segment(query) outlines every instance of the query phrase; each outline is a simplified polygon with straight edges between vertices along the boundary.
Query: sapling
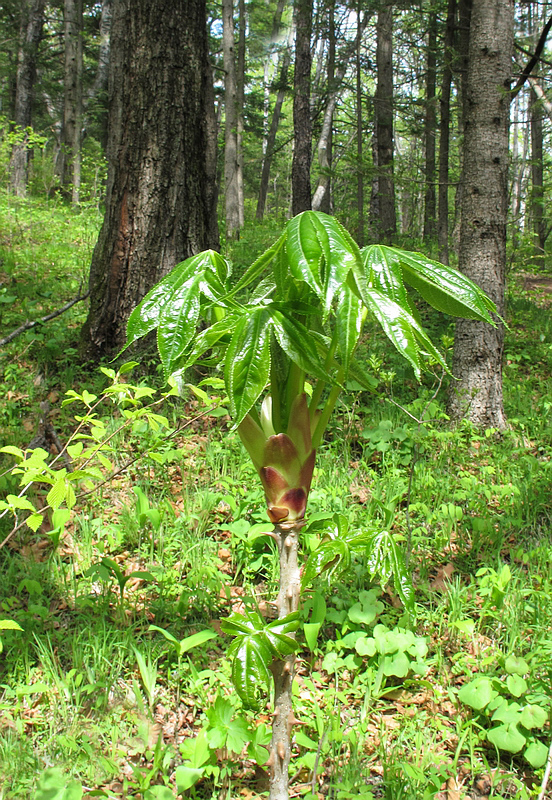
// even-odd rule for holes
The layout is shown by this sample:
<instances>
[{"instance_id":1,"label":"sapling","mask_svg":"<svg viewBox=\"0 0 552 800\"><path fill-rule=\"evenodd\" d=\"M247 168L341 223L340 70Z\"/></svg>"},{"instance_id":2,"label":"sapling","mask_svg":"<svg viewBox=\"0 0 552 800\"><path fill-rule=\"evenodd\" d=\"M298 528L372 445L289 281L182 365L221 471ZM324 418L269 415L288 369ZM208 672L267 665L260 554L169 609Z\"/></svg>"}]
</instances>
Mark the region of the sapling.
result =
<instances>
[{"instance_id":1,"label":"sapling","mask_svg":"<svg viewBox=\"0 0 552 800\"><path fill-rule=\"evenodd\" d=\"M287 799L291 730L296 721L292 705L292 687L301 587L299 545L318 447L348 375L372 391L376 383L354 356L368 315L376 319L400 354L409 362L418 378L423 368L434 362L447 369L444 359L422 327L407 288L413 288L436 309L449 314L493 323L494 305L478 287L456 270L431 261L422 255L376 244L360 249L336 218L309 210L288 221L279 239L240 276L232 276L230 264L215 251L205 251L182 262L148 293L128 321L128 345L157 328L157 342L165 376L180 375L197 362L223 371L231 416L262 483L280 559L279 593L275 603L278 619L267 623L259 613L250 612L240 619L234 614L223 627L235 636L231 646L233 680L243 700L253 705L271 671L274 685L273 728L269 762L271 800ZM347 543L333 541L338 555ZM327 559L320 558L320 567L327 565Z\"/></svg>"}]
</instances>

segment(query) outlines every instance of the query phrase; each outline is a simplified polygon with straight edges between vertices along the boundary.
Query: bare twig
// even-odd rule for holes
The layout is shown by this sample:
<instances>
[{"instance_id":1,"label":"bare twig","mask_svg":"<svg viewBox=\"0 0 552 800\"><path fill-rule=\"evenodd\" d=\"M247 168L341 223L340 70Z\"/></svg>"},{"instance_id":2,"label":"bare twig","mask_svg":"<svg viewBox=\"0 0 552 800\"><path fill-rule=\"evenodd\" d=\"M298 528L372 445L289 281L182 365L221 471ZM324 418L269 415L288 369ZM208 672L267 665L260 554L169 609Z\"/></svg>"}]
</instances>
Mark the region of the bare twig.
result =
<instances>
[{"instance_id":1,"label":"bare twig","mask_svg":"<svg viewBox=\"0 0 552 800\"><path fill-rule=\"evenodd\" d=\"M68 302L63 306L55 311L39 319L30 321L28 320L5 337L0 340L0 347L4 346L23 333L28 330L45 323L59 316L64 313L77 303L88 298L90 292L86 292L84 295L80 295Z\"/></svg>"}]
</instances>

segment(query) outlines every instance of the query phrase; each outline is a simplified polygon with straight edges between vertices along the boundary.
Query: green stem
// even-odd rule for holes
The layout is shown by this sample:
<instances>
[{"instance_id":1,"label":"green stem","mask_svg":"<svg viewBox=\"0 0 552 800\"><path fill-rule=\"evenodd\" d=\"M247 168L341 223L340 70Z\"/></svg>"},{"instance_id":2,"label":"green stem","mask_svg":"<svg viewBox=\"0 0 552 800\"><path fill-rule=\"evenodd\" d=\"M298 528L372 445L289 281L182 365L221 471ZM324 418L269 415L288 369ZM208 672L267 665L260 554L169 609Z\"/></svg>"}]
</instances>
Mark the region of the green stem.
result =
<instances>
[{"instance_id":1,"label":"green stem","mask_svg":"<svg viewBox=\"0 0 552 800\"><path fill-rule=\"evenodd\" d=\"M276 373L276 370L272 362L270 373L270 388L272 400L272 423L274 430L278 433L282 432L281 407L280 389Z\"/></svg>"},{"instance_id":2,"label":"green stem","mask_svg":"<svg viewBox=\"0 0 552 800\"><path fill-rule=\"evenodd\" d=\"M326 401L312 437L312 446L315 450L319 446L324 432L342 389L341 385L345 375L345 371L342 366L337 375L336 379L339 385L335 385L331 390L329 395Z\"/></svg>"},{"instance_id":3,"label":"green stem","mask_svg":"<svg viewBox=\"0 0 552 800\"><path fill-rule=\"evenodd\" d=\"M313 418L321 398L326 382L320 379L318 379L313 392L309 406L309 411L311 419ZM328 372L334 360L335 353L337 348L337 330L334 330L331 343L324 363L324 367L327 373Z\"/></svg>"},{"instance_id":4,"label":"green stem","mask_svg":"<svg viewBox=\"0 0 552 800\"><path fill-rule=\"evenodd\" d=\"M304 371L296 364L292 361L286 386L286 403L288 415L290 411L294 398L304 391Z\"/></svg>"}]
</instances>

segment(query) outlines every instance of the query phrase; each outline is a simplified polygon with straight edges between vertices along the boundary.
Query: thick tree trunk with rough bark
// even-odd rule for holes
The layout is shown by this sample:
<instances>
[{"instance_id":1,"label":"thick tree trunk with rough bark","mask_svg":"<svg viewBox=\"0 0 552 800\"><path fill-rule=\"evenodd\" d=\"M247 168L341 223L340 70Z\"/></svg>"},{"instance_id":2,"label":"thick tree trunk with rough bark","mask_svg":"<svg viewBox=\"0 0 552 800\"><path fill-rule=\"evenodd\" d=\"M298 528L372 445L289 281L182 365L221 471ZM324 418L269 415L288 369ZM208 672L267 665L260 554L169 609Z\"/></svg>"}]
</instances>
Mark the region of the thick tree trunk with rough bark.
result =
<instances>
[{"instance_id":1,"label":"thick tree trunk with rough bark","mask_svg":"<svg viewBox=\"0 0 552 800\"><path fill-rule=\"evenodd\" d=\"M377 210L377 218L371 220L371 224L375 237L383 241L389 241L396 231L396 219L394 177L393 100L393 7L390 5L378 12L377 23L377 86L374 98L375 145L377 150L376 166L377 174L377 206L372 205L373 210Z\"/></svg>"},{"instance_id":2,"label":"thick tree trunk with rough bark","mask_svg":"<svg viewBox=\"0 0 552 800\"><path fill-rule=\"evenodd\" d=\"M512 0L479 0L473 4L471 18L469 56L465 103L460 250L460 270L482 287L496 304L499 314L504 314L507 206L508 200L508 147L510 88L512 61L514 9ZM495 328L485 323L460 319L456 327L453 367L453 374L459 379L451 386L450 411L453 418L467 417L479 427L504 429L506 425L502 396L502 363L504 331L501 323Z\"/></svg>"},{"instance_id":3,"label":"thick tree trunk with rough bark","mask_svg":"<svg viewBox=\"0 0 552 800\"><path fill-rule=\"evenodd\" d=\"M312 124L310 107L311 67L311 50L310 43L312 27L312 0L296 0L295 7L296 31L296 45L294 79L294 103L293 107L294 129L294 147L292 167L292 215L311 209L311 193L310 176L312 149Z\"/></svg>"},{"instance_id":4,"label":"thick tree trunk with rough bark","mask_svg":"<svg viewBox=\"0 0 552 800\"><path fill-rule=\"evenodd\" d=\"M205 0L114 0L113 8L110 74L109 167L105 217L92 260L90 280L91 299L89 316L82 333L82 353L92 358L117 352L126 339L126 322L132 310L152 286L184 259L206 248L217 247L214 132L211 71L209 64Z\"/></svg>"},{"instance_id":5,"label":"thick tree trunk with rough bark","mask_svg":"<svg viewBox=\"0 0 552 800\"><path fill-rule=\"evenodd\" d=\"M36 62L39 44L42 36L45 0L26 0L21 9L20 41L17 60L17 66L14 117L15 124L23 130L31 126L32 118L32 112L33 90L36 72ZM18 196L25 196L28 177L29 151L25 140L13 146L10 163L10 188Z\"/></svg>"}]
</instances>

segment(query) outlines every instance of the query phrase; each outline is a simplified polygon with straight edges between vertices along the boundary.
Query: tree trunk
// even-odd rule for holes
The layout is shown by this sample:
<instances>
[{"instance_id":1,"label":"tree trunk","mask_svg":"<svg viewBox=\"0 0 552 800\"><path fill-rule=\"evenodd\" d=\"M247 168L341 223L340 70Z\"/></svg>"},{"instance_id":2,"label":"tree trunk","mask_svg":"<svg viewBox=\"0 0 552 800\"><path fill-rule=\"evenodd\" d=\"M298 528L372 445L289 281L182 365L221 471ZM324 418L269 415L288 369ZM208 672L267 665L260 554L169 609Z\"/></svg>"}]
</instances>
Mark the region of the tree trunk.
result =
<instances>
[{"instance_id":1,"label":"tree trunk","mask_svg":"<svg viewBox=\"0 0 552 800\"><path fill-rule=\"evenodd\" d=\"M333 207L332 196L332 173L333 151L333 112L332 110L330 124L325 149L320 161L321 154L319 149L319 161L321 169L321 173L320 180L324 180L324 193L319 203L319 210L330 215ZM335 71L336 63L336 41L335 18L335 0L330 0L328 11L328 63L327 68L328 90L329 94L335 93L337 90L335 85L336 81ZM322 174L322 160L324 163L324 177ZM315 207L313 197L313 209Z\"/></svg>"},{"instance_id":2,"label":"tree trunk","mask_svg":"<svg viewBox=\"0 0 552 800\"><path fill-rule=\"evenodd\" d=\"M17 65L14 112L14 123L23 130L31 126L32 114L33 89L36 75L36 62L39 44L42 36L45 0L26 0L21 11L20 37L17 58ZM17 196L25 196L28 179L29 150L26 139L13 146L10 162L10 188Z\"/></svg>"},{"instance_id":3,"label":"tree trunk","mask_svg":"<svg viewBox=\"0 0 552 800\"><path fill-rule=\"evenodd\" d=\"M61 146L57 168L63 194L70 198L74 193L75 163L78 181L79 177L81 126L82 58L82 0L64 0L64 46L65 50L64 73L64 95L63 118L61 137Z\"/></svg>"},{"instance_id":4,"label":"tree trunk","mask_svg":"<svg viewBox=\"0 0 552 800\"><path fill-rule=\"evenodd\" d=\"M284 660L273 661L272 670L274 682L274 711L270 752L268 764L270 779L270 800L289 800L289 768L291 756L291 730L295 720L292 699L292 688L294 673L295 655L290 655ZM279 592L276 603L279 619L299 609L300 586L301 582L298 561L298 549L299 535L303 522L295 524L283 524L274 528L280 559L280 569Z\"/></svg>"},{"instance_id":5,"label":"tree trunk","mask_svg":"<svg viewBox=\"0 0 552 800\"><path fill-rule=\"evenodd\" d=\"M256 211L256 220L261 221L264 215L269 182L271 165L282 108L287 90L287 81L289 68L291 61L291 42L288 42L288 46L284 52L283 59L278 82L279 86L275 105L272 116L270 127L266 141L266 152L263 159L258 201Z\"/></svg>"},{"instance_id":6,"label":"tree trunk","mask_svg":"<svg viewBox=\"0 0 552 800\"><path fill-rule=\"evenodd\" d=\"M378 12L377 23L377 86L374 98L374 112L375 140L377 152L377 192L378 218L371 221L376 238L388 242L396 232L396 221L394 175L393 104L393 9L390 5Z\"/></svg>"},{"instance_id":7,"label":"tree trunk","mask_svg":"<svg viewBox=\"0 0 552 800\"><path fill-rule=\"evenodd\" d=\"M239 237L240 224L239 205L237 119L237 95L236 72L234 53L234 39L233 0L223 0L222 4L223 24L223 57L225 77L225 140L224 163L225 203L226 227L226 237L228 241Z\"/></svg>"},{"instance_id":8,"label":"tree trunk","mask_svg":"<svg viewBox=\"0 0 552 800\"><path fill-rule=\"evenodd\" d=\"M445 60L441 84L439 143L439 178L438 201L438 244L439 260L448 265L449 261L449 228L448 224L449 212L449 204L448 200L449 186L450 113L450 105L452 73L453 44L456 8L456 0L449 0L448 4L444 48Z\"/></svg>"},{"instance_id":9,"label":"tree trunk","mask_svg":"<svg viewBox=\"0 0 552 800\"><path fill-rule=\"evenodd\" d=\"M113 5L108 151L109 167L105 218L92 259L90 279L91 298L89 315L82 333L82 353L91 359L116 352L126 341L126 323L130 313L151 287L182 260L206 248L217 246L214 177L212 83L207 39L205 0L114 0Z\"/></svg>"},{"instance_id":10,"label":"tree trunk","mask_svg":"<svg viewBox=\"0 0 552 800\"><path fill-rule=\"evenodd\" d=\"M435 183L436 161L436 110L435 97L436 93L437 27L437 12L431 11L429 18L427 62L426 87L425 143L425 190L423 238L425 243L433 246L436 235L436 196Z\"/></svg>"},{"instance_id":11,"label":"tree trunk","mask_svg":"<svg viewBox=\"0 0 552 800\"><path fill-rule=\"evenodd\" d=\"M462 141L464 133L465 104L467 93L467 79L469 58L470 24L472 0L458 0L458 32L456 52L456 64L458 99L458 138ZM455 252L459 252L463 184L460 179L455 195L454 224L452 235ZM459 163L460 173L462 175L464 147L459 147Z\"/></svg>"},{"instance_id":12,"label":"tree trunk","mask_svg":"<svg viewBox=\"0 0 552 800\"><path fill-rule=\"evenodd\" d=\"M239 18L239 28L237 70L237 163L238 207L239 227L242 228L245 223L244 192L244 167L243 144L244 120L245 88L245 65L246 43L246 23L245 0L238 0Z\"/></svg>"},{"instance_id":13,"label":"tree trunk","mask_svg":"<svg viewBox=\"0 0 552 800\"><path fill-rule=\"evenodd\" d=\"M363 118L362 111L363 107L362 98L361 63L361 45L362 39L361 16L361 0L358 0L357 11L357 32L356 55L356 111L357 133L357 212L358 216L357 231L357 242L360 248L364 246L364 182L363 159Z\"/></svg>"},{"instance_id":14,"label":"tree trunk","mask_svg":"<svg viewBox=\"0 0 552 800\"><path fill-rule=\"evenodd\" d=\"M292 215L311 209L311 192L310 177L312 142L312 125L310 109L311 63L311 53L310 44L312 25L312 0L296 0L295 6L296 24L296 51L295 56L293 116L294 124L294 146L292 166Z\"/></svg>"},{"instance_id":15,"label":"tree trunk","mask_svg":"<svg viewBox=\"0 0 552 800\"><path fill-rule=\"evenodd\" d=\"M534 242L534 255L539 265L543 264L546 235L544 215L544 174L543 151L543 110L534 88L531 88L530 99L531 160L531 214Z\"/></svg>"},{"instance_id":16,"label":"tree trunk","mask_svg":"<svg viewBox=\"0 0 552 800\"><path fill-rule=\"evenodd\" d=\"M102 6L99 35L100 43L96 73L93 85L88 95L87 114L96 120L99 128L99 139L103 149L107 148L107 98L110 51L110 39L112 12L112 0L102 0Z\"/></svg>"},{"instance_id":17,"label":"tree trunk","mask_svg":"<svg viewBox=\"0 0 552 800\"><path fill-rule=\"evenodd\" d=\"M512 0L479 0L473 4L471 19L469 57L465 104L460 253L459 268L486 292L496 304L499 315L504 313L507 210L508 198L508 148L510 85L512 61L514 11ZM504 331L502 323L495 328L482 322L459 320L456 327L453 367L453 373L459 380L453 384L450 399L450 414L457 419L466 416L479 427L504 429L506 425L502 396L502 362Z\"/></svg>"}]
</instances>

